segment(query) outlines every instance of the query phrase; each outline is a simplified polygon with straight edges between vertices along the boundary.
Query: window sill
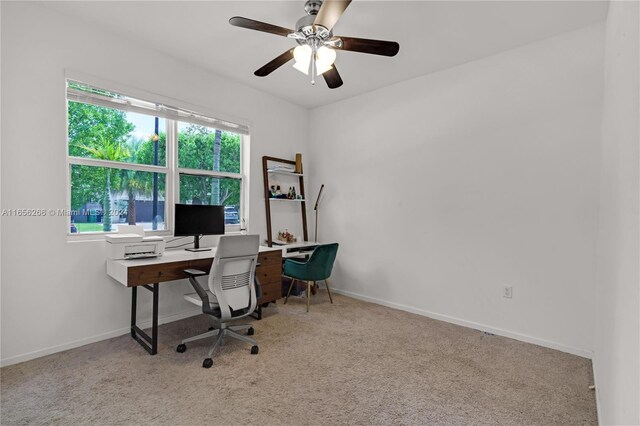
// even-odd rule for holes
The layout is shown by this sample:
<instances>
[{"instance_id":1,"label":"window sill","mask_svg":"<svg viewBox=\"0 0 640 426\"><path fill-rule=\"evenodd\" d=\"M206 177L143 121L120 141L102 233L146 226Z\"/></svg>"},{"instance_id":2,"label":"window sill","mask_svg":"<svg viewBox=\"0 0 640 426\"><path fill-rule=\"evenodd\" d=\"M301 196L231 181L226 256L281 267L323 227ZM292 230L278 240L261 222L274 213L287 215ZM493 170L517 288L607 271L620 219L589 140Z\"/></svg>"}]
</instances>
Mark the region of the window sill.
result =
<instances>
[{"instance_id":1,"label":"window sill","mask_svg":"<svg viewBox=\"0 0 640 426\"><path fill-rule=\"evenodd\" d=\"M67 233L67 243L94 242L104 242L107 235L111 235L118 234L114 232L105 233L101 232L87 232L85 233ZM172 231L167 230L165 231L153 231L145 232L145 236L160 236L166 239L164 241L168 243L167 239L176 238L193 238L191 237L175 237ZM238 225L233 225L225 229L225 235L240 235L248 232L245 230L241 230Z\"/></svg>"}]
</instances>

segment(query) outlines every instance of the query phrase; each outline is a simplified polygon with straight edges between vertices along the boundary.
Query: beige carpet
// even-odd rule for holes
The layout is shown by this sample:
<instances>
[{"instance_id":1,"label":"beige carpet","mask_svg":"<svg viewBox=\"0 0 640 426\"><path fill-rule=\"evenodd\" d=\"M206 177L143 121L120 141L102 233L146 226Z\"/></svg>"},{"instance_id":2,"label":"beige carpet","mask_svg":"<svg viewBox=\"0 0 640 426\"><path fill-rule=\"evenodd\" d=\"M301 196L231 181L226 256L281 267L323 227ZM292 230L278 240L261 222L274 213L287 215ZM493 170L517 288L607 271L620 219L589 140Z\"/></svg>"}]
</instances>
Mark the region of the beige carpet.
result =
<instances>
[{"instance_id":1,"label":"beige carpet","mask_svg":"<svg viewBox=\"0 0 640 426\"><path fill-rule=\"evenodd\" d=\"M209 342L193 342L182 355L173 350L181 337L199 333L208 326L207 318L200 316L160 326L159 354L151 357L127 335L1 369L1 423L8 425L37 424L90 424L109 425L160 424L175 425L210 424L290 424L294 425L373 424L503 424L507 425L596 424L595 394L587 388L593 382L590 360L457 326L337 295L332 306L322 290L313 299L310 313L306 314L303 299L293 298L287 306L280 303L265 310L265 319L254 322L261 353L250 356L248 346L234 340L226 344L214 359L214 365L209 371L200 367Z\"/></svg>"}]
</instances>

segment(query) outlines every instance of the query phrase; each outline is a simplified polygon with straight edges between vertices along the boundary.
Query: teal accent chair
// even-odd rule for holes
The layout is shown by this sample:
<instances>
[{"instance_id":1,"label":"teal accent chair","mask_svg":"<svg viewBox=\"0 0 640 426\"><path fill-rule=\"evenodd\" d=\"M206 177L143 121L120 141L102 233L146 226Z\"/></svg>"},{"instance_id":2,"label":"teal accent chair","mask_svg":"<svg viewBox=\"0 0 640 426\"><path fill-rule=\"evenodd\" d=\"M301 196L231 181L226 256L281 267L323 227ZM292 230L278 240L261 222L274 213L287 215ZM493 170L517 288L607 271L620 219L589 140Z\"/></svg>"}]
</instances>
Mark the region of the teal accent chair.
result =
<instances>
[{"instance_id":1,"label":"teal accent chair","mask_svg":"<svg viewBox=\"0 0 640 426\"><path fill-rule=\"evenodd\" d=\"M328 281L328 279L331 275L339 244L334 243L330 244L320 245L316 247L307 261L303 262L291 259L285 259L283 270L283 275L292 279L284 304L286 304L294 283L298 281L307 281L307 312L309 311L310 295L312 289L312 285L315 286L315 282L324 280L326 285L331 303L333 303Z\"/></svg>"}]
</instances>

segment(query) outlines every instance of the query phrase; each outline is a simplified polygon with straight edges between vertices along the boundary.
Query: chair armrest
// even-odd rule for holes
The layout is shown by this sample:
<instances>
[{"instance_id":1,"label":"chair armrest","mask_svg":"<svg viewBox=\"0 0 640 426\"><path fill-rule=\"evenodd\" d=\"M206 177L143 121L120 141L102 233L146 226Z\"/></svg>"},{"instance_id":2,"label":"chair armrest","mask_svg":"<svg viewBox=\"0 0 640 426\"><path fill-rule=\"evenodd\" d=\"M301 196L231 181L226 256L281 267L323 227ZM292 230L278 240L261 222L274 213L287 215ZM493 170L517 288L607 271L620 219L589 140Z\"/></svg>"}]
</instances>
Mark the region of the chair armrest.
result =
<instances>
[{"instance_id":1,"label":"chair armrest","mask_svg":"<svg viewBox=\"0 0 640 426\"><path fill-rule=\"evenodd\" d=\"M196 292L202 301L202 309L203 313L209 314L213 315L213 311L210 306L210 302L206 291L200 284L196 278L196 277L208 275L209 274L201 270L193 269L182 270L189 276L189 282Z\"/></svg>"},{"instance_id":2,"label":"chair armrest","mask_svg":"<svg viewBox=\"0 0 640 426\"><path fill-rule=\"evenodd\" d=\"M194 269L187 269L182 271L191 277L196 277L201 276L208 275L208 273L200 270Z\"/></svg>"}]
</instances>

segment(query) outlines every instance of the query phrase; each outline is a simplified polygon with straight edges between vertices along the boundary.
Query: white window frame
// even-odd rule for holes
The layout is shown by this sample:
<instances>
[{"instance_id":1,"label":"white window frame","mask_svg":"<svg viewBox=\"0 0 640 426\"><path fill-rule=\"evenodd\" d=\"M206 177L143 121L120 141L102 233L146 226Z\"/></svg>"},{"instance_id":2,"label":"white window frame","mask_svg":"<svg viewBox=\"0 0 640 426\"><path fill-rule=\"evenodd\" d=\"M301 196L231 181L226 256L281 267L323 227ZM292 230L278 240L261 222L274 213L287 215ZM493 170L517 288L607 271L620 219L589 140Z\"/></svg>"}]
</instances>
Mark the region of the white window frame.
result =
<instances>
[{"instance_id":1,"label":"white window frame","mask_svg":"<svg viewBox=\"0 0 640 426\"><path fill-rule=\"evenodd\" d=\"M196 113L189 110L143 100L129 109L115 107L86 99L85 103L121 110L128 110L151 116L159 116L165 118L166 128L166 162L165 166L117 162L69 155L68 120L68 101L83 102L74 99L70 101L65 90L65 126L67 178L67 208L71 207L71 165L80 165L112 168L113 169L165 173L165 208L164 217L165 229L145 232L152 235L173 235L175 203L180 200L180 174L199 176L238 179L240 183L240 224L225 225L225 233L229 234L238 233L247 229L249 206L249 139L248 126L235 124L229 121L213 119L205 115ZM193 122L211 128L221 128L225 131L235 132L236 127L243 130L240 134L240 173L234 173L182 168L178 168L178 122ZM104 236L117 231L103 232L105 231L74 233L70 233L70 217L66 223L68 240L74 241L104 239ZM84 85L109 91L129 97L127 90L114 89L102 89L106 87L112 87L117 85L97 83L68 75L65 79L65 86L71 81ZM168 114L154 115L152 110L143 111L147 105L159 107ZM142 98L135 96L136 101ZM209 120L204 122L200 119Z\"/></svg>"}]
</instances>

